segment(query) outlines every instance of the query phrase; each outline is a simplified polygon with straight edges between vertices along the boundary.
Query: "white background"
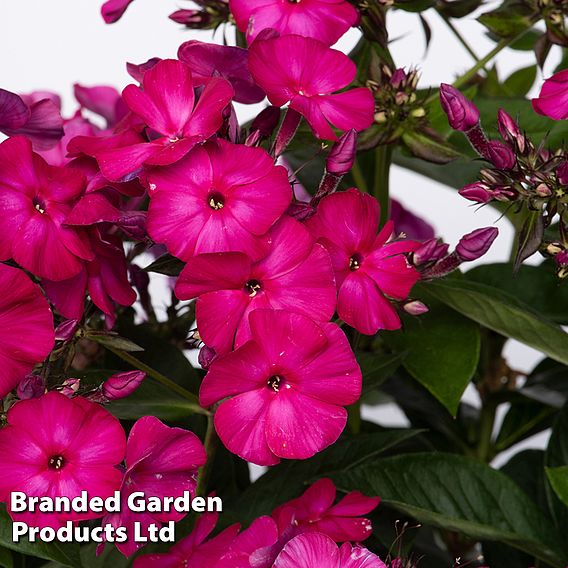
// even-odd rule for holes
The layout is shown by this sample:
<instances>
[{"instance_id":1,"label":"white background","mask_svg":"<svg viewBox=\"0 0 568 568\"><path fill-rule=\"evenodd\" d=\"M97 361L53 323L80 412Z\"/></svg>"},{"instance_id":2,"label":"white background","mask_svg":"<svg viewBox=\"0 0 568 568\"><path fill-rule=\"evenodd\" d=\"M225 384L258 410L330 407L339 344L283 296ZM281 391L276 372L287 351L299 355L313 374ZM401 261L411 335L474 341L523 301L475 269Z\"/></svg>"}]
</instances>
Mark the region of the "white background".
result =
<instances>
[{"instance_id":1,"label":"white background","mask_svg":"<svg viewBox=\"0 0 568 568\"><path fill-rule=\"evenodd\" d=\"M105 25L99 13L101 1L94 0L1 0L0 8L0 87L17 92L28 92L35 89L52 90L62 94L65 114L75 111L71 87L76 81L85 85L108 84L121 89L131 81L124 68L127 61L139 63L153 56L175 57L178 45L189 39L211 40L211 32L187 31L166 17L177 8L191 8L191 2L168 0L135 0L121 20L114 25ZM482 262L507 261L513 233L506 221L497 222L497 214L489 208L475 210L453 190L394 166L391 180L392 194L409 208L432 222L440 235L449 243L455 244L460 236L478 227L496 224L502 232L491 250ZM389 32L394 41L391 47L397 66L418 66L422 72L421 86L450 82L472 65L472 59L457 41L436 13L432 9L424 14L432 26L433 40L426 56L423 35L417 15L393 11L389 15ZM478 55L484 55L495 45L485 37L483 27L470 17L455 22ZM499 71L506 77L514 70L532 63L533 54L506 49L497 58ZM525 371L531 369L539 355L530 349L510 342L505 350L512 366ZM405 421L392 405L378 409L364 408L364 415L386 425L400 425ZM357 32L353 30L338 45L347 50L357 39ZM527 441L523 446L538 447L544 443L546 435ZM474 389L468 389L467 400L476 401ZM546 66L549 74L556 60L554 55ZM240 109L241 117L250 117L250 110ZM537 91L543 76L539 76L533 92Z\"/></svg>"}]
</instances>

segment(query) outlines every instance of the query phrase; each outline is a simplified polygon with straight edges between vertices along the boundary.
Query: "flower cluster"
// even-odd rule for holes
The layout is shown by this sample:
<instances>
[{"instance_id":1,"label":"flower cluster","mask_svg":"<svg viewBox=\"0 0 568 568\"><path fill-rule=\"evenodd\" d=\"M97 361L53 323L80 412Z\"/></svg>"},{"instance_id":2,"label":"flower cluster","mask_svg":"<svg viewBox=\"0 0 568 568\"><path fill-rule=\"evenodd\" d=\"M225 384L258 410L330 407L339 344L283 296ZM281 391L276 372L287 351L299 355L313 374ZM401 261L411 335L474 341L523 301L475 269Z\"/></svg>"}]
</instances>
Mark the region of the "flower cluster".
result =
<instances>
[{"instance_id":1,"label":"flower cluster","mask_svg":"<svg viewBox=\"0 0 568 568\"><path fill-rule=\"evenodd\" d=\"M350 493L334 504L337 489L331 480L324 478L316 482L301 496L282 505L273 511L272 515L259 517L246 529L240 532L239 524L230 526L213 538L207 539L217 523L217 514L204 514L197 522L192 532L175 545L166 553L139 556L134 563L134 568L145 568L158 565L186 566L190 568L199 568L203 566L214 566L218 568L234 568L254 566L258 568L300 567L313 568L385 568L385 564L377 557L359 544L352 545L349 541L361 542L369 537L372 531L371 521L360 516L370 513L379 503L379 498L367 497L356 491ZM339 550L335 543L344 543Z\"/></svg>"},{"instance_id":2,"label":"flower cluster","mask_svg":"<svg viewBox=\"0 0 568 568\"><path fill-rule=\"evenodd\" d=\"M502 140L488 140L481 126L477 107L454 87L443 85L440 93L442 106L448 116L448 120L453 129L462 131L466 135L472 146L490 166L480 169L479 180L464 187L458 192L468 200L482 204L497 202L509 205L516 214L523 214L528 218L525 222L517 253L516 267L524 260L539 250L544 254L554 256L558 267L558 276L564 278L566 262L564 253L568 247L568 211L566 207L566 184L568 180L568 155L563 149L552 153L542 143L537 145L528 138L514 119L504 109L499 109L497 127ZM555 118L563 118L562 104L557 103L563 91L556 91L555 85L560 84L560 76L546 83L540 98L533 101L533 105L537 111ZM558 220L558 239L553 241L545 238L544 230Z\"/></svg>"}]
</instances>

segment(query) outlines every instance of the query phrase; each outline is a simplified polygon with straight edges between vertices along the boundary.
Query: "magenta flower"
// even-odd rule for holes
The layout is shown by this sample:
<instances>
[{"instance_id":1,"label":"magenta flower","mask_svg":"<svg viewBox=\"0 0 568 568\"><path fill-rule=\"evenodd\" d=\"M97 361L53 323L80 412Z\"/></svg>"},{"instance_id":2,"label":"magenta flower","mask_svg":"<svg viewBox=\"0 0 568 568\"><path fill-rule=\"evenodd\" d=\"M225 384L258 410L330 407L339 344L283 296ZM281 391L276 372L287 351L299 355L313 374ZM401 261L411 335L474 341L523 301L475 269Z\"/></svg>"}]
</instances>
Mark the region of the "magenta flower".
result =
<instances>
[{"instance_id":1,"label":"magenta flower","mask_svg":"<svg viewBox=\"0 0 568 568\"><path fill-rule=\"evenodd\" d=\"M240 525L232 525L213 538L206 540L216 525L218 518L218 513L205 513L199 516L191 534L177 542L167 553L144 555L138 557L134 560L133 568L154 568L158 565L162 568L190 568L219 567L218 563L236 537Z\"/></svg>"},{"instance_id":2,"label":"magenta flower","mask_svg":"<svg viewBox=\"0 0 568 568\"><path fill-rule=\"evenodd\" d=\"M247 38L250 44L262 30L270 28L277 30L280 34L285 35L295 34L301 36L314 38L328 45L332 45L351 27L357 24L359 17L357 10L345 0L312 0L292 1L270 0L229 0L229 7L236 21L238 29L247 33Z\"/></svg>"},{"instance_id":3,"label":"magenta flower","mask_svg":"<svg viewBox=\"0 0 568 568\"><path fill-rule=\"evenodd\" d=\"M256 85L248 69L248 50L239 47L206 43L194 40L190 40L182 44L178 50L178 58L189 67L195 80L199 82L216 75L223 77L231 84L234 90L234 100L245 104L260 103L265 97L264 91Z\"/></svg>"},{"instance_id":4,"label":"magenta flower","mask_svg":"<svg viewBox=\"0 0 568 568\"><path fill-rule=\"evenodd\" d=\"M323 246L316 244L313 238L303 225L289 217L283 217L269 232L271 247L267 255L255 263L247 256L241 253L215 253L198 255L191 260L181 274L176 284L176 295L181 299L190 299L198 297L196 310L199 333L205 344L221 354L241 345L251 338L248 316L252 310L260 308L282 309L305 315L315 321L326 322L333 316L336 303L336 291L330 258Z\"/></svg>"},{"instance_id":5,"label":"magenta flower","mask_svg":"<svg viewBox=\"0 0 568 568\"><path fill-rule=\"evenodd\" d=\"M354 403L361 394L361 373L347 340L340 328L330 323L318 325L305 316L280 310L262 310L254 310L249 317L252 339L237 350L213 361L200 389L200 402L206 408L223 399L215 415L215 426L220 438L229 450L247 460L260 465L274 465L282 459L307 459L335 442L345 427L348 414L343 407Z\"/></svg>"},{"instance_id":6,"label":"magenta flower","mask_svg":"<svg viewBox=\"0 0 568 568\"><path fill-rule=\"evenodd\" d=\"M532 105L534 110L539 114L550 117L555 120L563 120L568 118L568 69L564 69L545 80L538 97L532 99Z\"/></svg>"},{"instance_id":7,"label":"magenta flower","mask_svg":"<svg viewBox=\"0 0 568 568\"><path fill-rule=\"evenodd\" d=\"M35 364L44 360L54 346L54 335L53 318L48 304L37 285L33 284L24 272L0 263L0 398L4 397L19 384L33 368Z\"/></svg>"},{"instance_id":8,"label":"magenta flower","mask_svg":"<svg viewBox=\"0 0 568 568\"><path fill-rule=\"evenodd\" d=\"M202 92L196 98L195 85L190 68L178 60L162 60L143 74L142 86L128 85L123 92L123 99L129 108L149 129L150 141L115 148L111 138L107 143L107 147L100 150L96 155L102 172L107 179L117 181L138 170L143 164L156 165L167 165L176 162L191 150L195 145L208 139L217 131L223 122L223 111L229 104L233 96L233 88L224 78L213 77L206 80Z\"/></svg>"},{"instance_id":9,"label":"magenta flower","mask_svg":"<svg viewBox=\"0 0 568 568\"><path fill-rule=\"evenodd\" d=\"M419 273L408 263L405 254L414 250L419 246L417 242L406 240L388 242L393 232L392 222L387 223L378 235L379 205L375 199L354 189L326 196L320 203L316 214L308 220L307 225L319 242L328 249L333 262L338 290L338 316L361 333L372 335L380 329L399 329L402 323L390 299L401 301L407 298L413 286L419 278Z\"/></svg>"},{"instance_id":10,"label":"magenta flower","mask_svg":"<svg viewBox=\"0 0 568 568\"><path fill-rule=\"evenodd\" d=\"M215 568L271 568L276 557L285 543L280 540L276 522L270 516L263 516L254 520L252 524L235 538L228 550L217 563Z\"/></svg>"},{"instance_id":11,"label":"magenta flower","mask_svg":"<svg viewBox=\"0 0 568 568\"><path fill-rule=\"evenodd\" d=\"M305 117L318 138L337 141L337 137L331 126L343 131L354 129L361 132L373 123L374 101L371 91L366 88L356 88L341 92L337 92L350 84L356 78L356 64L341 52L330 48L318 40L297 35L288 35L274 38L255 41L249 49L249 67L255 80L265 91L271 103L280 107L287 103L293 109Z\"/></svg>"},{"instance_id":12,"label":"magenta flower","mask_svg":"<svg viewBox=\"0 0 568 568\"><path fill-rule=\"evenodd\" d=\"M273 568L387 568L379 557L362 547L348 543L343 544L340 549L330 538L323 534L315 532L299 535L286 544L274 563Z\"/></svg>"},{"instance_id":13,"label":"magenta flower","mask_svg":"<svg viewBox=\"0 0 568 568\"><path fill-rule=\"evenodd\" d=\"M336 497L336 487L330 479L324 478L314 483L302 496L287 503L277 508L272 515L277 522L280 534L284 533L293 527L293 534L299 534L305 532L317 532L325 534L336 542L353 541L361 542L371 535L372 527L370 520L361 517L376 508L381 500L377 497L368 497L357 491L351 492L334 505Z\"/></svg>"},{"instance_id":14,"label":"magenta flower","mask_svg":"<svg viewBox=\"0 0 568 568\"><path fill-rule=\"evenodd\" d=\"M0 208L4 213L0 218L0 260L12 258L24 268L38 276L55 280L62 280L76 275L82 269L82 260L93 260L93 254L84 230L64 226L65 219L75 201L81 196L85 186L85 177L75 169L49 166L40 156L32 152L31 144L26 138L18 136L9 139L0 144Z\"/></svg>"},{"instance_id":15,"label":"magenta flower","mask_svg":"<svg viewBox=\"0 0 568 568\"><path fill-rule=\"evenodd\" d=\"M115 374L108 378L101 386L101 391L105 399L109 401L121 399L127 397L136 391L146 376L146 373L135 370L133 371L128 371Z\"/></svg>"},{"instance_id":16,"label":"magenta flower","mask_svg":"<svg viewBox=\"0 0 568 568\"><path fill-rule=\"evenodd\" d=\"M101 14L106 24L114 23L120 19L126 10L133 0L108 0L101 6Z\"/></svg>"},{"instance_id":17,"label":"magenta flower","mask_svg":"<svg viewBox=\"0 0 568 568\"><path fill-rule=\"evenodd\" d=\"M87 491L90 497L98 496L104 498L111 496L120 485L121 474L117 466L123 460L125 448L125 434L118 420L102 407L81 397L69 398L53 390L41 397L18 402L8 411L7 418L8 425L0 430L0 450L2 457L0 464L0 500L8 502L11 491L22 491L28 496L64 496L71 498L81 495L81 491ZM49 526L58 527L68 520L92 519L102 515L95 513L43 513L37 512L10 513L12 518L32 526Z\"/></svg>"},{"instance_id":18,"label":"magenta flower","mask_svg":"<svg viewBox=\"0 0 568 568\"><path fill-rule=\"evenodd\" d=\"M50 300L64 317L74 320L81 319L84 310L85 296L87 290L93 302L107 317L107 322L110 328L114 325L115 317L115 303L124 306L131 306L136 299L136 294L128 280L127 265L121 240L115 235L108 234L103 236L98 230L93 230L91 238L92 248L96 255L92 261L83 263L81 271L71 278L59 281L44 279L42 284Z\"/></svg>"},{"instance_id":19,"label":"magenta flower","mask_svg":"<svg viewBox=\"0 0 568 568\"><path fill-rule=\"evenodd\" d=\"M9 136L16 135L24 135L32 141L35 150L46 150L56 145L63 135L63 120L60 113L59 99L56 101L51 93L38 92L20 96L0 88L0 131Z\"/></svg>"},{"instance_id":20,"label":"magenta flower","mask_svg":"<svg viewBox=\"0 0 568 568\"><path fill-rule=\"evenodd\" d=\"M79 84L74 84L74 95L81 107L93 112L105 119L107 128L114 127L126 114L127 108L120 94L114 87L101 85L92 87L83 86Z\"/></svg>"},{"instance_id":21,"label":"magenta flower","mask_svg":"<svg viewBox=\"0 0 568 568\"><path fill-rule=\"evenodd\" d=\"M148 213L148 232L155 241L166 245L170 253L185 261L189 261L195 254L232 251L243 252L256 259L266 250L267 238L263 236L288 207L292 194L286 171L282 166L274 166L272 158L263 149L234 144L221 140L202 147L198 147L182 160L167 168L156 168L149 171L147 177L151 197Z\"/></svg>"},{"instance_id":22,"label":"magenta flower","mask_svg":"<svg viewBox=\"0 0 568 568\"><path fill-rule=\"evenodd\" d=\"M109 523L115 527L125 526L130 537L133 533L133 522L140 522L143 530L153 523L160 523L172 520L178 521L185 515L174 510L169 512L153 513L148 512L140 513L130 511L126 504L128 495L136 491L143 492L146 497L178 497L183 496L184 491L189 491L193 497L196 487L198 470L206 461L205 449L196 435L189 431L179 428L168 427L155 417L145 416L136 422L129 434L126 450L126 468L121 487L121 500L123 504L120 513L112 513L105 516L103 524ZM130 538L124 543L116 543L118 549L128 557L144 545Z\"/></svg>"}]
</instances>

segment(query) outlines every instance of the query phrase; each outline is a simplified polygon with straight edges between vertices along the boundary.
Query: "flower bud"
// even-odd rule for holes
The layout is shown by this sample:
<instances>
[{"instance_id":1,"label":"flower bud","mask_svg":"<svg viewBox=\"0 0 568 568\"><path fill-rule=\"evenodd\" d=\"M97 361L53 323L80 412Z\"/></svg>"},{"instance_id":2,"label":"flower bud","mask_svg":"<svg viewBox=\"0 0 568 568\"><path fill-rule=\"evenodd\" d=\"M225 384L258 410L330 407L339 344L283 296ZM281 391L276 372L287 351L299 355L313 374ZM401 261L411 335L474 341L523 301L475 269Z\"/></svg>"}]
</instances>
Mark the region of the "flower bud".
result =
<instances>
[{"instance_id":1,"label":"flower bud","mask_svg":"<svg viewBox=\"0 0 568 568\"><path fill-rule=\"evenodd\" d=\"M264 139L271 136L279 121L281 112L279 107L272 106L268 106L259 113L253 121L250 128L249 134L245 142L246 146L254 146Z\"/></svg>"},{"instance_id":2,"label":"flower bud","mask_svg":"<svg viewBox=\"0 0 568 568\"><path fill-rule=\"evenodd\" d=\"M203 369L208 369L211 364L217 356L216 352L214 349L204 345L200 350L198 356L198 362Z\"/></svg>"},{"instance_id":3,"label":"flower bud","mask_svg":"<svg viewBox=\"0 0 568 568\"><path fill-rule=\"evenodd\" d=\"M399 88L402 84L407 79L407 75L406 71L402 68L397 68L393 73L390 79L390 84L395 88Z\"/></svg>"},{"instance_id":4,"label":"flower bud","mask_svg":"<svg viewBox=\"0 0 568 568\"><path fill-rule=\"evenodd\" d=\"M337 176L342 176L348 173L351 169L355 160L357 139L357 131L353 129L347 131L340 137L339 141L334 144L326 160L326 170L331 173Z\"/></svg>"},{"instance_id":5,"label":"flower bud","mask_svg":"<svg viewBox=\"0 0 568 568\"><path fill-rule=\"evenodd\" d=\"M43 395L45 391L45 384L43 379L40 375L29 374L22 379L17 387L17 396L22 400L33 398L37 398Z\"/></svg>"},{"instance_id":6,"label":"flower bud","mask_svg":"<svg viewBox=\"0 0 568 568\"><path fill-rule=\"evenodd\" d=\"M540 197L544 198L549 197L553 194L550 188L544 183L540 183L535 189L535 193Z\"/></svg>"},{"instance_id":7,"label":"flower bud","mask_svg":"<svg viewBox=\"0 0 568 568\"><path fill-rule=\"evenodd\" d=\"M76 395L80 387L80 383L81 383L80 379L70 378L63 382L60 388L59 387L59 392L69 398L71 398Z\"/></svg>"},{"instance_id":8,"label":"flower bud","mask_svg":"<svg viewBox=\"0 0 568 568\"><path fill-rule=\"evenodd\" d=\"M565 161L558 166L556 170L556 176L558 181L563 185L568 185L568 161Z\"/></svg>"},{"instance_id":9,"label":"flower bud","mask_svg":"<svg viewBox=\"0 0 568 568\"><path fill-rule=\"evenodd\" d=\"M55 330L55 339L58 341L68 341L73 338L78 328L78 320L64 320Z\"/></svg>"},{"instance_id":10,"label":"flower bud","mask_svg":"<svg viewBox=\"0 0 568 568\"><path fill-rule=\"evenodd\" d=\"M467 131L479 123L479 112L476 106L458 90L452 86L447 84L441 84L440 89L440 100L442 108L447 115L449 124L454 130Z\"/></svg>"},{"instance_id":11,"label":"flower bud","mask_svg":"<svg viewBox=\"0 0 568 568\"><path fill-rule=\"evenodd\" d=\"M205 11L194 9L180 9L169 15L169 18L175 22L186 26L190 28L197 29L203 28L209 25L211 19L209 14Z\"/></svg>"},{"instance_id":12,"label":"flower bud","mask_svg":"<svg viewBox=\"0 0 568 568\"><path fill-rule=\"evenodd\" d=\"M516 162L516 157L513 151L507 146L501 142L496 140L494 141L489 141L484 150L484 157L494 165L497 169L509 169L513 168Z\"/></svg>"},{"instance_id":13,"label":"flower bud","mask_svg":"<svg viewBox=\"0 0 568 568\"><path fill-rule=\"evenodd\" d=\"M416 300L411 300L413 301L406 302L403 306L404 311L413 316L418 316L428 312L429 308L425 304L420 301Z\"/></svg>"},{"instance_id":14,"label":"flower bud","mask_svg":"<svg viewBox=\"0 0 568 568\"><path fill-rule=\"evenodd\" d=\"M498 109L498 129L501 135L504 140L512 143L515 142L520 151L524 152L526 145L526 140L517 123L504 109Z\"/></svg>"},{"instance_id":15,"label":"flower bud","mask_svg":"<svg viewBox=\"0 0 568 568\"><path fill-rule=\"evenodd\" d=\"M498 229L494 227L487 227L478 229L463 236L456 247L455 252L462 261L472 261L482 256L487 252L498 235Z\"/></svg>"},{"instance_id":16,"label":"flower bud","mask_svg":"<svg viewBox=\"0 0 568 568\"><path fill-rule=\"evenodd\" d=\"M494 196L487 185L481 182L477 182L467 185L460 189L458 193L463 197L471 201L478 203L487 203L493 200Z\"/></svg>"},{"instance_id":17,"label":"flower bud","mask_svg":"<svg viewBox=\"0 0 568 568\"><path fill-rule=\"evenodd\" d=\"M449 248L449 245L440 242L436 239L433 238L426 241L417 249L412 254L412 261L414 265L419 266L431 262L437 262L446 256Z\"/></svg>"},{"instance_id":18,"label":"flower bud","mask_svg":"<svg viewBox=\"0 0 568 568\"><path fill-rule=\"evenodd\" d=\"M146 376L146 373L137 370L118 373L108 378L101 386L102 393L107 400L115 400L125 398L134 392L140 385Z\"/></svg>"}]
</instances>

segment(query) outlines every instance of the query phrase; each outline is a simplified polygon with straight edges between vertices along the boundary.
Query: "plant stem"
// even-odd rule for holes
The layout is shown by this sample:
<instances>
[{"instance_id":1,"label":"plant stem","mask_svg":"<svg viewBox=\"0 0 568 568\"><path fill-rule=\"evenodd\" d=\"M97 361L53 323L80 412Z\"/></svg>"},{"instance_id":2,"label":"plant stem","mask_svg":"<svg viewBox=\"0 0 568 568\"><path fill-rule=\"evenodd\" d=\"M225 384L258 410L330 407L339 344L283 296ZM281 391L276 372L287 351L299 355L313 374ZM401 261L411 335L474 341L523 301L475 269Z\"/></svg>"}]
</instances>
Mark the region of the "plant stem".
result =
<instances>
[{"instance_id":1,"label":"plant stem","mask_svg":"<svg viewBox=\"0 0 568 568\"><path fill-rule=\"evenodd\" d=\"M374 197L379 201L380 207L380 228L383 227L389 218L390 214L389 182L390 170L392 159L392 153L393 149L392 145L381 145L376 148L375 153L375 166L373 192Z\"/></svg>"},{"instance_id":2,"label":"plant stem","mask_svg":"<svg viewBox=\"0 0 568 568\"><path fill-rule=\"evenodd\" d=\"M488 464L494 457L494 450L492 441L492 437L496 414L497 405L491 400L485 401L481 410L479 439L477 447L477 455L480 460Z\"/></svg>"},{"instance_id":3,"label":"plant stem","mask_svg":"<svg viewBox=\"0 0 568 568\"><path fill-rule=\"evenodd\" d=\"M475 61L480 60L478 56L471 47L462 36L459 31L454 25L449 17L438 11L439 16L440 16L454 35L465 49L471 56Z\"/></svg>"},{"instance_id":4,"label":"plant stem","mask_svg":"<svg viewBox=\"0 0 568 568\"><path fill-rule=\"evenodd\" d=\"M475 65L464 74L456 79L453 84L454 88L459 88L465 84L476 75L479 70L481 69L495 57L504 49L513 43L525 34L528 30L527 28L517 35L509 38L504 38L499 41L494 48L483 57L477 61ZM426 105L435 100L438 96L438 91L436 90L425 102Z\"/></svg>"},{"instance_id":5,"label":"plant stem","mask_svg":"<svg viewBox=\"0 0 568 568\"><path fill-rule=\"evenodd\" d=\"M367 184L363 173L361 167L357 158L356 157L354 164L350 173L357 188L361 191L365 193L369 193Z\"/></svg>"},{"instance_id":6,"label":"plant stem","mask_svg":"<svg viewBox=\"0 0 568 568\"><path fill-rule=\"evenodd\" d=\"M196 496L206 496L207 492L207 488L211 474L219 440L216 433L214 425L213 414L210 414L207 419L207 428L204 442L204 446L206 451L207 459L206 463L200 468L198 482L196 490Z\"/></svg>"},{"instance_id":7,"label":"plant stem","mask_svg":"<svg viewBox=\"0 0 568 568\"><path fill-rule=\"evenodd\" d=\"M200 406L197 396L176 383L158 371L147 365L131 354L125 351L108 346L104 347L126 362L145 373L160 383L181 396L195 405L194 411L199 414L210 415L209 411Z\"/></svg>"}]
</instances>

